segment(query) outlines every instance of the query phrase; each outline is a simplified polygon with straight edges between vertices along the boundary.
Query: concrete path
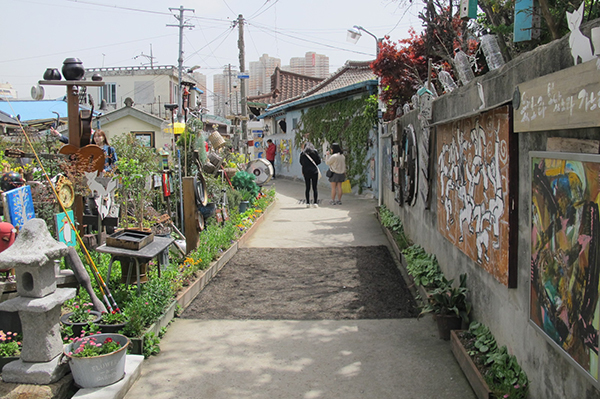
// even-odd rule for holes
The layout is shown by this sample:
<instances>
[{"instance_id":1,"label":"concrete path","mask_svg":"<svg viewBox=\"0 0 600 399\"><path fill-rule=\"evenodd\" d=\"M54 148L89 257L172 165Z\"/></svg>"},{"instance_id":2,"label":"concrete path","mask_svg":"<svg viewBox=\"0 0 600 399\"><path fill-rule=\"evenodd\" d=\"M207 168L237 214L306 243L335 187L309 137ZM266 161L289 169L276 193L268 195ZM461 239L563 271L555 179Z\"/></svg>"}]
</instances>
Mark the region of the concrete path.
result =
<instances>
[{"instance_id":1,"label":"concrete path","mask_svg":"<svg viewBox=\"0 0 600 399\"><path fill-rule=\"evenodd\" d=\"M451 353L449 342L438 339L436 327L429 316L420 320L410 319L389 320L247 321L215 320L208 321L176 319L161 342L161 354L144 361L142 376L128 393L125 399L168 398L239 399L273 399L277 398L320 399L398 398L415 399L475 399L474 394ZM304 197L304 183L279 178L274 182L279 196L274 208L245 245L259 248L388 245L375 216L376 201L352 195L344 195L341 206L329 205L329 189L321 188L322 205L315 210L297 202Z\"/></svg>"}]
</instances>

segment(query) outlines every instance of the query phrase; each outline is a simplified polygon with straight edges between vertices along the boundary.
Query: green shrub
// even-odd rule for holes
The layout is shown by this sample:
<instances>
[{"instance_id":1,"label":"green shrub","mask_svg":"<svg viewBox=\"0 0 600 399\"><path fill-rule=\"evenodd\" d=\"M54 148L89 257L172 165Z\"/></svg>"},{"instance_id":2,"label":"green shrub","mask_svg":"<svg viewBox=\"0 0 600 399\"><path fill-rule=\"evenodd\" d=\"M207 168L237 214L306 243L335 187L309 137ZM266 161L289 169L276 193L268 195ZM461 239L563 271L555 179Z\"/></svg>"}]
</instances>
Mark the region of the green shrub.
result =
<instances>
[{"instance_id":1,"label":"green shrub","mask_svg":"<svg viewBox=\"0 0 600 399\"><path fill-rule=\"evenodd\" d=\"M444 279L444 277L434 254L429 254L419 245L415 244L407 248L402 251L407 263L407 271L413 278L416 284L428 288L435 288L440 286Z\"/></svg>"},{"instance_id":2,"label":"green shrub","mask_svg":"<svg viewBox=\"0 0 600 399\"><path fill-rule=\"evenodd\" d=\"M252 202L252 198L256 198L260 191L260 187L255 182L256 178L254 175L245 171L238 171L231 180L232 184L236 190L249 192L251 197L250 201Z\"/></svg>"},{"instance_id":3,"label":"green shrub","mask_svg":"<svg viewBox=\"0 0 600 399\"><path fill-rule=\"evenodd\" d=\"M384 227L391 231L398 246L400 250L402 250L410 246L409 240L404 231L403 224L399 217L391 211L384 205L379 209L379 215L381 223Z\"/></svg>"}]
</instances>

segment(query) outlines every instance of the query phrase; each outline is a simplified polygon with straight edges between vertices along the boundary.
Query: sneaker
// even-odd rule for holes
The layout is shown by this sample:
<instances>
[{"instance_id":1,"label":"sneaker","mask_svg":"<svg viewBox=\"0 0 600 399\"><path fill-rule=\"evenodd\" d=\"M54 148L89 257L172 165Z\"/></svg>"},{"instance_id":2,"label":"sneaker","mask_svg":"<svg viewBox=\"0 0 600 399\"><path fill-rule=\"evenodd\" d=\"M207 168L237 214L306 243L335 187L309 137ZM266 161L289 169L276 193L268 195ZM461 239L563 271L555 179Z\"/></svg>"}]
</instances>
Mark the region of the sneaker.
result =
<instances>
[{"instance_id":1,"label":"sneaker","mask_svg":"<svg viewBox=\"0 0 600 399\"><path fill-rule=\"evenodd\" d=\"M337 206L338 205L342 205L342 202L340 201L336 201Z\"/></svg>"},{"instance_id":2,"label":"sneaker","mask_svg":"<svg viewBox=\"0 0 600 399\"><path fill-rule=\"evenodd\" d=\"M310 208L312 206L310 204L306 204L306 208Z\"/></svg>"},{"instance_id":3,"label":"sneaker","mask_svg":"<svg viewBox=\"0 0 600 399\"><path fill-rule=\"evenodd\" d=\"M316 203L311 206L314 208L318 208L318 203L317 205Z\"/></svg>"},{"instance_id":4,"label":"sneaker","mask_svg":"<svg viewBox=\"0 0 600 399\"><path fill-rule=\"evenodd\" d=\"M335 205L338 203L336 201L332 200L328 203L331 205Z\"/></svg>"}]
</instances>

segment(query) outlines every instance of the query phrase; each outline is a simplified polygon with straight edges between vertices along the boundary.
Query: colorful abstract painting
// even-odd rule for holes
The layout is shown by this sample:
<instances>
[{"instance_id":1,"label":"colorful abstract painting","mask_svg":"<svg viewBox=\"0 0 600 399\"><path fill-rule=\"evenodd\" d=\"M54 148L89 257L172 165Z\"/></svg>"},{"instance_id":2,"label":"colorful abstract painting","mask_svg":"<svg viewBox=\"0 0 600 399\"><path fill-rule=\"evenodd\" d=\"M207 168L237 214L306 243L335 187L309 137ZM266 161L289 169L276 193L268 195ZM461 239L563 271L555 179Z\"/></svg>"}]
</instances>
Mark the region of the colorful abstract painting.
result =
<instances>
[{"instance_id":1,"label":"colorful abstract painting","mask_svg":"<svg viewBox=\"0 0 600 399\"><path fill-rule=\"evenodd\" d=\"M437 130L437 220L440 233L500 282L510 287L509 280L516 275L509 265L510 251L509 206L510 202L509 189L510 166L509 147L510 136L508 107L502 107L480 115L439 126Z\"/></svg>"},{"instance_id":2,"label":"colorful abstract painting","mask_svg":"<svg viewBox=\"0 0 600 399\"><path fill-rule=\"evenodd\" d=\"M598 336L599 316L598 311L600 228L599 222L600 182L600 156L562 153L545 153L533 152L531 156L531 263L530 320L596 380L598 380Z\"/></svg>"},{"instance_id":3,"label":"colorful abstract painting","mask_svg":"<svg viewBox=\"0 0 600 399\"><path fill-rule=\"evenodd\" d=\"M72 210L68 210L66 214L64 213L59 213L55 215L56 227L58 241L65 243L68 246L76 246L77 241L76 238L76 233L72 227L75 223L74 215ZM70 218L71 223L68 222Z\"/></svg>"},{"instance_id":4,"label":"colorful abstract painting","mask_svg":"<svg viewBox=\"0 0 600 399\"><path fill-rule=\"evenodd\" d=\"M19 229L23 227L24 223L31 219L35 218L35 214L32 197L31 188L28 184L8 191L3 194L4 212L5 219L14 226Z\"/></svg>"}]
</instances>

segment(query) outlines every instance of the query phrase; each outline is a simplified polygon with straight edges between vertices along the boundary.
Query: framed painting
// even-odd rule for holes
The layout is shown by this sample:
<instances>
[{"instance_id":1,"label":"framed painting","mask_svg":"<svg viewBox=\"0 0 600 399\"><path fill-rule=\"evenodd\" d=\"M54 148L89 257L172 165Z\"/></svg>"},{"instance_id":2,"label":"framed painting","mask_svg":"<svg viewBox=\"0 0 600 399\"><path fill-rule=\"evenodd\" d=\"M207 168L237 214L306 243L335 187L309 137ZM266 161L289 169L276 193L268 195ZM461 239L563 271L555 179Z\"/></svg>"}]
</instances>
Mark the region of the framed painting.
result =
<instances>
[{"instance_id":1,"label":"framed painting","mask_svg":"<svg viewBox=\"0 0 600 399\"><path fill-rule=\"evenodd\" d=\"M518 180L514 175L518 170L517 166L518 158L514 153L516 146L511 145L512 140L509 107L505 106L475 116L438 126L436 133L437 191L437 222L440 233L498 281L512 289L517 286L516 257L516 228L510 228L517 225L516 198L518 191L515 186Z\"/></svg>"},{"instance_id":2,"label":"framed painting","mask_svg":"<svg viewBox=\"0 0 600 399\"><path fill-rule=\"evenodd\" d=\"M69 220L75 225L75 222L73 210L68 210L67 213L59 213L55 215L55 222L58 241L65 243L68 246L76 246L77 241L76 238L76 234Z\"/></svg>"},{"instance_id":3,"label":"framed painting","mask_svg":"<svg viewBox=\"0 0 600 399\"><path fill-rule=\"evenodd\" d=\"M600 192L600 155L540 152L530 152L531 185L531 208L530 219L531 233L530 322L564 355L598 385L598 347L600 248L600 219L599 214Z\"/></svg>"},{"instance_id":4,"label":"framed painting","mask_svg":"<svg viewBox=\"0 0 600 399\"><path fill-rule=\"evenodd\" d=\"M13 189L3 193L4 215L6 221L10 223L18 229L22 228L25 222L36 217L33 204L31 188L28 184L20 187Z\"/></svg>"}]
</instances>

